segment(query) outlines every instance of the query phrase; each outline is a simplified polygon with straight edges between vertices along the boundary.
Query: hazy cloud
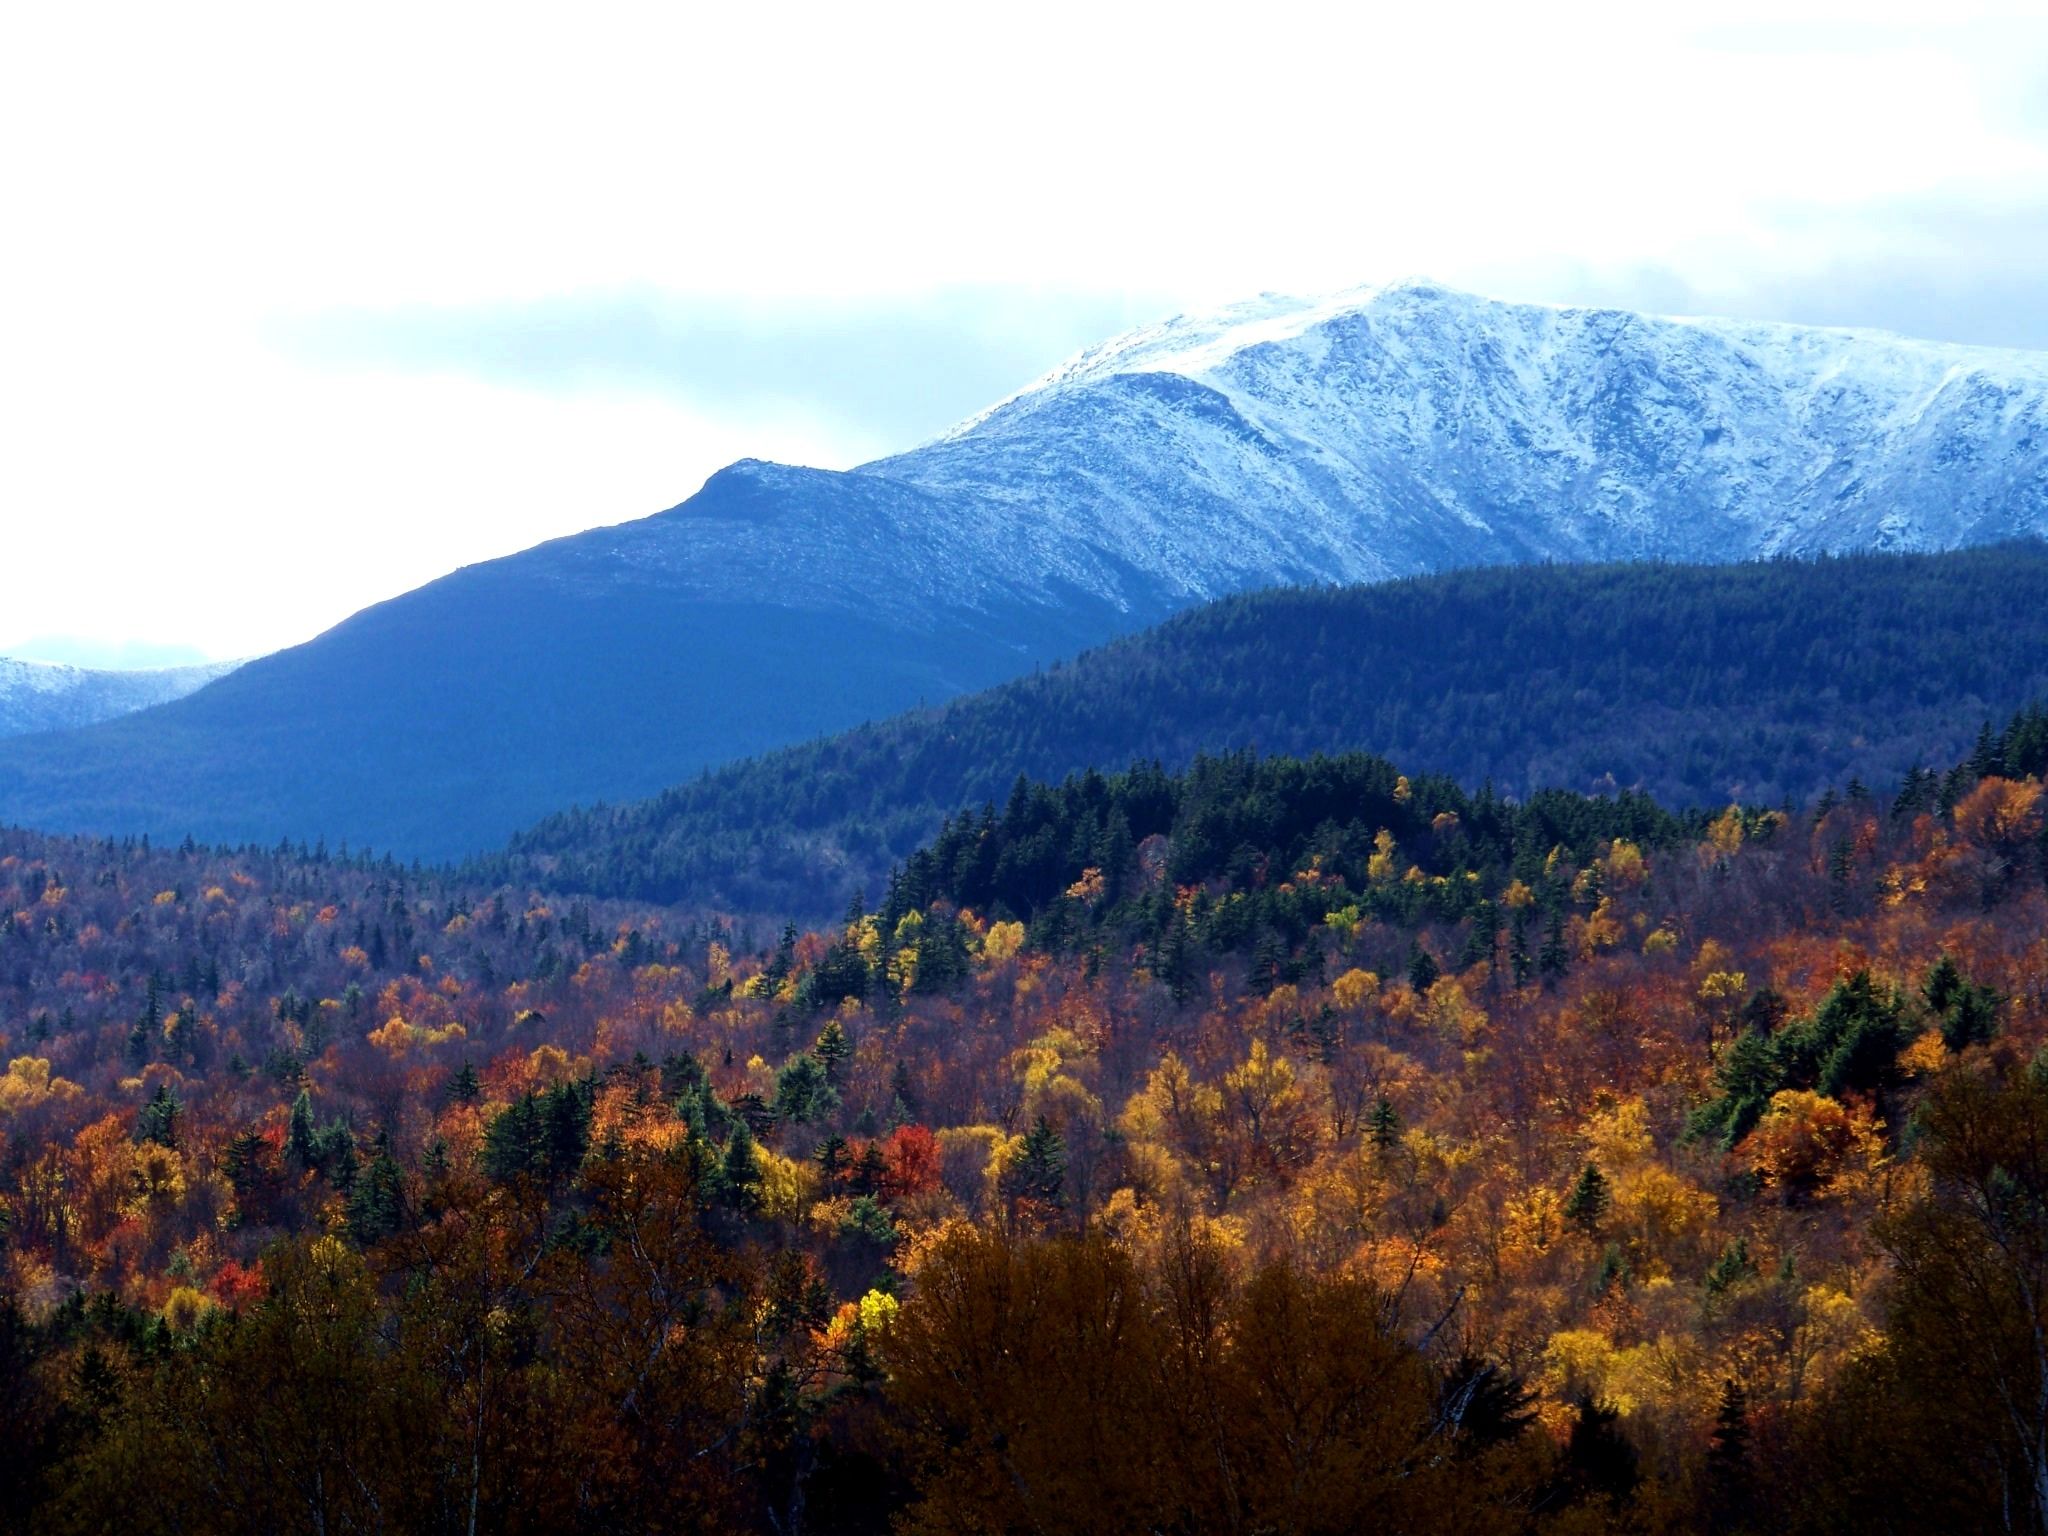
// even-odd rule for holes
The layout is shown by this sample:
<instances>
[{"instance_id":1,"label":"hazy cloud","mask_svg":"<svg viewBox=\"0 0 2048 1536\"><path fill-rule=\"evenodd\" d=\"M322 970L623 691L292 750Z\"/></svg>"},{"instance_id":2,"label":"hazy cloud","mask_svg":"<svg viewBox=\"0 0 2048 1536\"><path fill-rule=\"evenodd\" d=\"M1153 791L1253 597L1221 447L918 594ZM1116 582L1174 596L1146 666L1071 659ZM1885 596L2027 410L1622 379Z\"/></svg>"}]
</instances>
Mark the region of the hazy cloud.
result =
<instances>
[{"instance_id":1,"label":"hazy cloud","mask_svg":"<svg viewBox=\"0 0 2048 1536\"><path fill-rule=\"evenodd\" d=\"M273 323L271 340L293 358L322 367L460 374L542 391L571 393L596 386L655 392L716 413L739 415L790 407L845 437L882 453L923 441L1027 383L1080 348L1157 313L1164 302L1127 295L1076 294L991 286L947 289L919 297L775 304L642 292L584 293L521 303L331 311Z\"/></svg>"},{"instance_id":2,"label":"hazy cloud","mask_svg":"<svg viewBox=\"0 0 2048 1536\"><path fill-rule=\"evenodd\" d=\"M1885 330L1918 338L2006 348L2048 349L2048 270L2039 257L2048 247L2048 200L2006 203L1945 194L1832 211L1783 206L1764 210L1770 238L1695 253L1687 260L1609 265L1534 262L1473 269L1475 284L1508 297L1549 302L1610 305L1663 314L1694 314Z\"/></svg>"}]
</instances>

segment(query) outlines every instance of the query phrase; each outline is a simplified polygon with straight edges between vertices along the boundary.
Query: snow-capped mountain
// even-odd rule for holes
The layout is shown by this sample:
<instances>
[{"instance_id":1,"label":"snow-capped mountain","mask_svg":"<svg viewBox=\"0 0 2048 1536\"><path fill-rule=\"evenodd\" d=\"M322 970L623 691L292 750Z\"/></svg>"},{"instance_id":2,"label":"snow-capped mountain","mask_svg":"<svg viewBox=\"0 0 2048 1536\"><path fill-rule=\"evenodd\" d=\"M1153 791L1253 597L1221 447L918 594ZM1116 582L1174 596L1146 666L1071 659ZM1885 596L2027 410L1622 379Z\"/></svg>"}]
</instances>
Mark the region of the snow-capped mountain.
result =
<instances>
[{"instance_id":1,"label":"snow-capped mountain","mask_svg":"<svg viewBox=\"0 0 2048 1536\"><path fill-rule=\"evenodd\" d=\"M1928 343L1883 334L1494 302L1421 282L1310 300L1271 297L1134 331L1096 347L929 445L837 475L743 461L635 536L673 546L682 520L701 538L758 555L829 552L801 584L809 600L876 598L863 554L881 554L898 577L894 599L982 602L995 593L1056 602L1077 591L1140 612L1265 583L1369 579L1477 562L1658 556L1692 561L1877 548L1941 549L2048 530L2048 355Z\"/></svg>"},{"instance_id":2,"label":"snow-capped mountain","mask_svg":"<svg viewBox=\"0 0 2048 1536\"><path fill-rule=\"evenodd\" d=\"M0 657L0 737L89 725L182 698L238 667L240 661L142 670L106 670Z\"/></svg>"},{"instance_id":3,"label":"snow-capped mountain","mask_svg":"<svg viewBox=\"0 0 2048 1536\"><path fill-rule=\"evenodd\" d=\"M1411 282L1316 301L1270 298L1134 331L1095 348L931 443L846 472L737 462L672 510L463 569L164 708L76 731L0 742L0 820L59 829L143 831L234 841L321 836L431 857L483 848L567 802L639 797L722 762L991 685L1206 599L1259 585L1362 580L1482 563L1653 557L1692 561L1869 549L1940 549L2048 533L2048 356L1932 344L1878 334L1511 304Z\"/></svg>"}]
</instances>

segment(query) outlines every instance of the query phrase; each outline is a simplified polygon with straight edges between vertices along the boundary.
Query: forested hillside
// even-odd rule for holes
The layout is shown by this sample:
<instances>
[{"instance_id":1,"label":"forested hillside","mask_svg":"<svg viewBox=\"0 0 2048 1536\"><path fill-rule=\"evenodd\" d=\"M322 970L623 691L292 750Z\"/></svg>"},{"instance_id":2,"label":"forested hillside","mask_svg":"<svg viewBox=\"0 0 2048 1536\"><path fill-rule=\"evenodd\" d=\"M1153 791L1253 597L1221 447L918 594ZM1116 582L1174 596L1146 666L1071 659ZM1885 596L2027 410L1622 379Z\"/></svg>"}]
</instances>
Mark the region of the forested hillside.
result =
<instances>
[{"instance_id":1,"label":"forested hillside","mask_svg":"<svg viewBox=\"0 0 2048 1536\"><path fill-rule=\"evenodd\" d=\"M1199 752L1251 746L1277 754L1366 749L1504 794L1637 788L1674 807L1806 801L1829 785L1897 783L1911 766L1954 761L2030 699L2048 692L2048 545L2025 543L1945 555L1867 556L1712 567L1636 565L1487 568L1363 587L1279 590L1226 599L1007 686L710 773L645 802L557 814L516 838L507 857L478 865L484 876L729 910L826 914L868 889L957 810L1005 802L1018 774L1044 779L1149 760L1178 768Z\"/></svg>"},{"instance_id":2,"label":"forested hillside","mask_svg":"<svg viewBox=\"0 0 2048 1536\"><path fill-rule=\"evenodd\" d=\"M0 1525L43 1532L548 1531L1798 1532L2037 1529L2048 1515L2048 1160L2048 722L2033 714L1954 764L1785 808L1665 809L1646 796L1504 798L1372 758L1220 758L1018 789L997 813L955 818L879 897L818 931L738 932L652 909L423 876L380 862L0 833Z\"/></svg>"}]
</instances>

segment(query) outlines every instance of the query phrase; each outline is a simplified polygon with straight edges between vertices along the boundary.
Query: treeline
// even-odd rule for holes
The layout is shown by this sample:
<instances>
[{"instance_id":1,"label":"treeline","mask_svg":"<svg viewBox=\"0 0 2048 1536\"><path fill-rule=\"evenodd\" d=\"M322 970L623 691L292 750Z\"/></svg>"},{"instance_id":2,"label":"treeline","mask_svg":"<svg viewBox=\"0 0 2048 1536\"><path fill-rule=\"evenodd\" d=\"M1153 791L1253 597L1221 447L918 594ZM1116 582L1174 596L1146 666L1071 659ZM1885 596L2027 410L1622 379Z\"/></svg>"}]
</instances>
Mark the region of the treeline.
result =
<instances>
[{"instance_id":1,"label":"treeline","mask_svg":"<svg viewBox=\"0 0 2048 1536\"><path fill-rule=\"evenodd\" d=\"M2048 691L2048 552L2027 543L1938 555L1862 556L1717 567L1628 565L1485 568L1358 588L1273 591L1229 598L1005 687L710 773L643 803L565 812L537 825L474 874L649 900L822 917L924 844L949 814L1003 800L1019 773L1039 781L1146 760L1177 770L1199 754L1249 746L1277 756L1364 749L1522 799L1548 787L1590 793L1634 788L1671 807L1806 803L1832 784L1894 785L1916 764L1947 763L1968 752L1980 729Z\"/></svg>"}]
</instances>

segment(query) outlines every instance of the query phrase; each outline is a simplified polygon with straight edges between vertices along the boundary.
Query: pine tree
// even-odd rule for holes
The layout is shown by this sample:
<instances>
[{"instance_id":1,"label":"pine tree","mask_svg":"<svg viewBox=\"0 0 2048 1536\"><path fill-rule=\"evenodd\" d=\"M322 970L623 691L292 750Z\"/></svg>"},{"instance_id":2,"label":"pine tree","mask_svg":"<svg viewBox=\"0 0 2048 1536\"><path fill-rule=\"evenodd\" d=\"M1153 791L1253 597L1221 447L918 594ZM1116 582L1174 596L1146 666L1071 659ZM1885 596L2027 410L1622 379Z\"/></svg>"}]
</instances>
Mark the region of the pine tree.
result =
<instances>
[{"instance_id":1,"label":"pine tree","mask_svg":"<svg viewBox=\"0 0 2048 1536\"><path fill-rule=\"evenodd\" d=\"M179 1148L178 1125L183 1113L182 1105L167 1083L159 1083L152 1096L139 1113L135 1136L137 1142L154 1142L173 1151Z\"/></svg>"},{"instance_id":2,"label":"pine tree","mask_svg":"<svg viewBox=\"0 0 2048 1536\"><path fill-rule=\"evenodd\" d=\"M828 1021L818 1036L812 1052L823 1069L827 1082L836 1089L840 1084L845 1064L851 1055L852 1047L839 1020L833 1019Z\"/></svg>"},{"instance_id":3,"label":"pine tree","mask_svg":"<svg viewBox=\"0 0 2048 1536\"><path fill-rule=\"evenodd\" d=\"M482 1090L478 1073L472 1064L466 1060L450 1079L446 1092L449 1103L464 1104L474 1103L480 1098Z\"/></svg>"},{"instance_id":4,"label":"pine tree","mask_svg":"<svg viewBox=\"0 0 2048 1536\"><path fill-rule=\"evenodd\" d=\"M1441 976L1441 968L1432 954L1417 941L1411 941L1410 952L1407 965L1407 975L1410 985L1418 995L1427 993Z\"/></svg>"},{"instance_id":5,"label":"pine tree","mask_svg":"<svg viewBox=\"0 0 2048 1536\"><path fill-rule=\"evenodd\" d=\"M751 1213L759 1208L761 1174L754 1138L742 1120L735 1124L725 1149L721 1164L721 1181L726 1201L740 1212Z\"/></svg>"},{"instance_id":6,"label":"pine tree","mask_svg":"<svg viewBox=\"0 0 2048 1536\"><path fill-rule=\"evenodd\" d=\"M839 1097L826 1072L814 1055L803 1053L791 1058L777 1074L775 1115L793 1124L805 1124L825 1119L838 1107Z\"/></svg>"},{"instance_id":7,"label":"pine tree","mask_svg":"<svg viewBox=\"0 0 2048 1536\"><path fill-rule=\"evenodd\" d=\"M853 1164L850 1180L851 1186L857 1195L879 1196L887 1173L887 1166L879 1145L871 1140L865 1145Z\"/></svg>"},{"instance_id":8,"label":"pine tree","mask_svg":"<svg viewBox=\"0 0 2048 1536\"><path fill-rule=\"evenodd\" d=\"M1719 1534L1741 1530L1749 1523L1754 1502L1754 1480L1750 1457L1750 1439L1746 1395L1739 1383L1730 1377L1724 1384L1706 1460L1710 1530Z\"/></svg>"},{"instance_id":9,"label":"pine tree","mask_svg":"<svg viewBox=\"0 0 2048 1536\"><path fill-rule=\"evenodd\" d=\"M1526 984L1534 973L1534 964L1528 945L1527 908L1517 908L1511 926L1509 948L1509 962L1514 983L1518 986Z\"/></svg>"},{"instance_id":10,"label":"pine tree","mask_svg":"<svg viewBox=\"0 0 2048 1536\"><path fill-rule=\"evenodd\" d=\"M1828 860L1829 898L1831 908L1837 916L1846 915L1851 904L1851 888L1853 876L1853 848L1847 839L1837 839L1831 846Z\"/></svg>"},{"instance_id":11,"label":"pine tree","mask_svg":"<svg viewBox=\"0 0 2048 1536\"><path fill-rule=\"evenodd\" d=\"M814 1156L820 1171L822 1186L828 1199L848 1167L849 1156L848 1145L844 1138L835 1134L826 1137L820 1144Z\"/></svg>"},{"instance_id":12,"label":"pine tree","mask_svg":"<svg viewBox=\"0 0 2048 1536\"><path fill-rule=\"evenodd\" d=\"M519 1178L540 1176L544 1166L546 1135L543 1112L537 1095L528 1090L510 1103L491 1120L485 1131L482 1162L486 1175L497 1183L510 1183Z\"/></svg>"},{"instance_id":13,"label":"pine tree","mask_svg":"<svg viewBox=\"0 0 2048 1536\"><path fill-rule=\"evenodd\" d=\"M1376 1102L1368 1118L1368 1130L1370 1138L1375 1147L1384 1152L1390 1150L1399 1143L1402 1131L1401 1117L1389 1099L1381 1097Z\"/></svg>"},{"instance_id":14,"label":"pine tree","mask_svg":"<svg viewBox=\"0 0 2048 1536\"><path fill-rule=\"evenodd\" d=\"M131 1066L139 1067L147 1063L161 1030L162 1016L157 980L153 972L148 979L145 1004L133 1024L127 1042L127 1057Z\"/></svg>"},{"instance_id":15,"label":"pine tree","mask_svg":"<svg viewBox=\"0 0 2048 1536\"><path fill-rule=\"evenodd\" d=\"M1596 1233L1611 1205L1612 1197L1607 1179L1592 1162L1585 1165L1563 1208L1564 1216L1590 1236Z\"/></svg>"},{"instance_id":16,"label":"pine tree","mask_svg":"<svg viewBox=\"0 0 2048 1536\"><path fill-rule=\"evenodd\" d=\"M1738 1236L1729 1243L1710 1270L1706 1282L1708 1295L1717 1297L1757 1271L1751 1258L1746 1237Z\"/></svg>"},{"instance_id":17,"label":"pine tree","mask_svg":"<svg viewBox=\"0 0 2048 1536\"><path fill-rule=\"evenodd\" d=\"M224 1150L221 1167L234 1194L233 1225L267 1222L275 1187L274 1170L267 1164L265 1139L257 1131L245 1131L234 1136Z\"/></svg>"},{"instance_id":18,"label":"pine tree","mask_svg":"<svg viewBox=\"0 0 2048 1536\"><path fill-rule=\"evenodd\" d=\"M1459 969L1466 970L1483 963L1489 964L1493 961L1500 928L1499 910L1490 902L1482 902L1476 911L1459 958Z\"/></svg>"},{"instance_id":19,"label":"pine tree","mask_svg":"<svg viewBox=\"0 0 2048 1536\"><path fill-rule=\"evenodd\" d=\"M583 1081L558 1083L548 1091L543 1102L543 1130L542 1171L550 1180L561 1181L573 1177L580 1168L588 1151L595 1098L595 1082Z\"/></svg>"},{"instance_id":20,"label":"pine tree","mask_svg":"<svg viewBox=\"0 0 2048 1536\"><path fill-rule=\"evenodd\" d=\"M1020 1154L1009 1170L1009 1190L1013 1197L1031 1200L1060 1210L1065 1206L1066 1151L1063 1139L1042 1114L1027 1134Z\"/></svg>"},{"instance_id":21,"label":"pine tree","mask_svg":"<svg viewBox=\"0 0 2048 1536\"><path fill-rule=\"evenodd\" d=\"M285 1146L286 1158L290 1164L302 1170L309 1170L318 1166L317 1143L309 1091L302 1089L294 1101L290 1113Z\"/></svg>"},{"instance_id":22,"label":"pine tree","mask_svg":"<svg viewBox=\"0 0 2048 1536\"><path fill-rule=\"evenodd\" d=\"M351 1233L358 1245L367 1247L397 1232L403 1221L404 1194L402 1172L391 1154L387 1137L380 1136L377 1152L356 1182L348 1204L348 1219Z\"/></svg>"},{"instance_id":23,"label":"pine tree","mask_svg":"<svg viewBox=\"0 0 2048 1536\"><path fill-rule=\"evenodd\" d=\"M198 1035L197 1016L188 1004L173 1013L165 1030L166 1059L188 1065L193 1063Z\"/></svg>"},{"instance_id":24,"label":"pine tree","mask_svg":"<svg viewBox=\"0 0 2048 1536\"><path fill-rule=\"evenodd\" d=\"M1976 779L2005 775L2003 743L1988 719L1981 724L1969 762L1969 769Z\"/></svg>"},{"instance_id":25,"label":"pine tree","mask_svg":"<svg viewBox=\"0 0 2048 1536\"><path fill-rule=\"evenodd\" d=\"M1568 967L1570 955L1566 938L1562 908L1552 911L1547 932L1538 957L1538 968L1542 975L1553 978L1563 975Z\"/></svg>"},{"instance_id":26,"label":"pine tree","mask_svg":"<svg viewBox=\"0 0 2048 1536\"><path fill-rule=\"evenodd\" d=\"M1195 994L1190 935L1185 917L1177 908L1166 927L1162 943L1158 973L1168 986L1169 993L1177 1007L1184 1006Z\"/></svg>"}]
</instances>

